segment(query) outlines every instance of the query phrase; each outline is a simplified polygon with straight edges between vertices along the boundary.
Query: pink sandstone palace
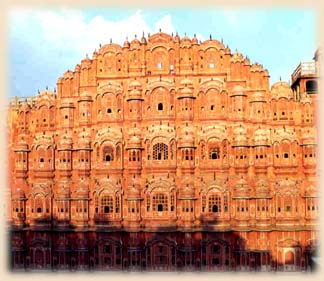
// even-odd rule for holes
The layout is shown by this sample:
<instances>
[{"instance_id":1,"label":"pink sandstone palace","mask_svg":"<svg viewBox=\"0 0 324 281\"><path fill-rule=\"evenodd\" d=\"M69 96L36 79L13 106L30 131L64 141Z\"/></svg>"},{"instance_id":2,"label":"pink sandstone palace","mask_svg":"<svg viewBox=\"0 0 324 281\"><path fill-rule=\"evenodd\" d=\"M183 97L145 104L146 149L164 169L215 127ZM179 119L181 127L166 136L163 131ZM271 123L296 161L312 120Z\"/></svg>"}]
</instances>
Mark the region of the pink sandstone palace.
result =
<instances>
[{"instance_id":1,"label":"pink sandstone palace","mask_svg":"<svg viewBox=\"0 0 324 281\"><path fill-rule=\"evenodd\" d=\"M10 240L11 264L14 269L174 270L229 271L239 270L284 271L306 271L312 269L312 258L318 242L319 199L317 189L318 168L316 164L317 138L316 119L317 87L319 71L318 50L313 61L300 64L291 76L291 85L281 81L269 86L269 73L261 64L253 63L237 51L233 52L221 42L213 39L200 42L196 39L159 33L119 45L110 42L76 65L75 69L66 71L57 81L57 91L46 90L28 99L15 98L9 105L9 182L11 198L10 209Z\"/></svg>"}]
</instances>

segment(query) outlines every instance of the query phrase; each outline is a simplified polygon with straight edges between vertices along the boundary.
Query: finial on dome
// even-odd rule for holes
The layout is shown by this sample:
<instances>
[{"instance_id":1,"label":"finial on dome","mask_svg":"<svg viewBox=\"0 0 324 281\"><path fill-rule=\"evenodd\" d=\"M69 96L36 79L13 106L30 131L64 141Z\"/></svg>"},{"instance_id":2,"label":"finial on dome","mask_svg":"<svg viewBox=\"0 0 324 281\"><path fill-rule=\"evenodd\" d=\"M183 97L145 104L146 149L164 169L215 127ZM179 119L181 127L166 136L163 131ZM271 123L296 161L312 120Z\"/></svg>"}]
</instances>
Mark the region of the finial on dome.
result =
<instances>
[{"instance_id":1,"label":"finial on dome","mask_svg":"<svg viewBox=\"0 0 324 281\"><path fill-rule=\"evenodd\" d=\"M159 28L159 32L161 32L161 28Z\"/></svg>"},{"instance_id":2,"label":"finial on dome","mask_svg":"<svg viewBox=\"0 0 324 281\"><path fill-rule=\"evenodd\" d=\"M135 40L137 38L137 34L135 34Z\"/></svg>"},{"instance_id":3,"label":"finial on dome","mask_svg":"<svg viewBox=\"0 0 324 281\"><path fill-rule=\"evenodd\" d=\"M212 35L210 33L210 40L212 40Z\"/></svg>"},{"instance_id":4,"label":"finial on dome","mask_svg":"<svg viewBox=\"0 0 324 281\"><path fill-rule=\"evenodd\" d=\"M185 35L186 37L186 33L185 31Z\"/></svg>"},{"instance_id":5,"label":"finial on dome","mask_svg":"<svg viewBox=\"0 0 324 281\"><path fill-rule=\"evenodd\" d=\"M86 53L86 58L88 58L88 53Z\"/></svg>"},{"instance_id":6,"label":"finial on dome","mask_svg":"<svg viewBox=\"0 0 324 281\"><path fill-rule=\"evenodd\" d=\"M171 34L172 38L173 36L173 31Z\"/></svg>"},{"instance_id":7,"label":"finial on dome","mask_svg":"<svg viewBox=\"0 0 324 281\"><path fill-rule=\"evenodd\" d=\"M110 44L112 44L112 38L110 38Z\"/></svg>"},{"instance_id":8,"label":"finial on dome","mask_svg":"<svg viewBox=\"0 0 324 281\"><path fill-rule=\"evenodd\" d=\"M196 34L194 34L194 38L196 38Z\"/></svg>"},{"instance_id":9,"label":"finial on dome","mask_svg":"<svg viewBox=\"0 0 324 281\"><path fill-rule=\"evenodd\" d=\"M221 38L221 43L223 43L223 38Z\"/></svg>"},{"instance_id":10,"label":"finial on dome","mask_svg":"<svg viewBox=\"0 0 324 281\"><path fill-rule=\"evenodd\" d=\"M280 75L280 82L282 80Z\"/></svg>"},{"instance_id":11,"label":"finial on dome","mask_svg":"<svg viewBox=\"0 0 324 281\"><path fill-rule=\"evenodd\" d=\"M48 90L48 86L46 86L46 90Z\"/></svg>"},{"instance_id":12,"label":"finial on dome","mask_svg":"<svg viewBox=\"0 0 324 281\"><path fill-rule=\"evenodd\" d=\"M101 42L99 45L99 48L101 48L102 44L101 46Z\"/></svg>"}]
</instances>

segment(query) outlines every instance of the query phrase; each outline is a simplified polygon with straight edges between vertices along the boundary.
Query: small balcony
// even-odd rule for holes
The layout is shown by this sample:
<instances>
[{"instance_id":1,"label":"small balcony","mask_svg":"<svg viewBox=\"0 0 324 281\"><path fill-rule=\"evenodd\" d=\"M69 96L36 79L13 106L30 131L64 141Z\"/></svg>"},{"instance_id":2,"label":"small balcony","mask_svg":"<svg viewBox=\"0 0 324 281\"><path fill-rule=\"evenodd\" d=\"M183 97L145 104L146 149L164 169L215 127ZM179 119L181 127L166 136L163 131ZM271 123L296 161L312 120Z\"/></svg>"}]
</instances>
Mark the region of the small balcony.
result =
<instances>
[{"instance_id":1,"label":"small balcony","mask_svg":"<svg viewBox=\"0 0 324 281\"><path fill-rule=\"evenodd\" d=\"M315 62L313 61L311 62L302 62L300 63L292 74L291 76L292 84L294 84L297 80L298 78L307 77L312 77L318 75L319 70L318 70Z\"/></svg>"}]
</instances>

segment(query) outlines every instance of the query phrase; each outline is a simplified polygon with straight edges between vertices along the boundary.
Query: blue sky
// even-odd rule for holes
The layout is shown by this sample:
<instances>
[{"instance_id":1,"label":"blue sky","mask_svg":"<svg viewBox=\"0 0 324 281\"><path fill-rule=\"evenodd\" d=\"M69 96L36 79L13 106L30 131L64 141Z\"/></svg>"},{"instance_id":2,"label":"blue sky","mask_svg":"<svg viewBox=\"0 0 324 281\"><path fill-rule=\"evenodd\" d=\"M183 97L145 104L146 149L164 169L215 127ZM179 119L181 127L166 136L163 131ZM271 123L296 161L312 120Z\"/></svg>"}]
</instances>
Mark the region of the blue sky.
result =
<instances>
[{"instance_id":1,"label":"blue sky","mask_svg":"<svg viewBox=\"0 0 324 281\"><path fill-rule=\"evenodd\" d=\"M157 32L160 28L166 33L177 32L181 38L186 34L191 38L195 33L202 41L209 38L210 33L216 40L222 40L233 52L237 50L250 59L251 63L258 62L269 70L271 84L281 79L288 82L293 71L301 61L311 61L315 51L318 47L316 11L312 9L218 9L158 9L135 9L131 10L107 9L56 9L46 10L24 9L14 8L9 13L9 96L32 96L37 95L37 91L45 88L54 89L57 80L68 69L74 70L75 65L88 54L91 58L94 50L99 48L99 44L108 43L111 37L114 43L123 44L127 35L130 42L136 34L140 38L143 31L147 34Z\"/></svg>"}]
</instances>

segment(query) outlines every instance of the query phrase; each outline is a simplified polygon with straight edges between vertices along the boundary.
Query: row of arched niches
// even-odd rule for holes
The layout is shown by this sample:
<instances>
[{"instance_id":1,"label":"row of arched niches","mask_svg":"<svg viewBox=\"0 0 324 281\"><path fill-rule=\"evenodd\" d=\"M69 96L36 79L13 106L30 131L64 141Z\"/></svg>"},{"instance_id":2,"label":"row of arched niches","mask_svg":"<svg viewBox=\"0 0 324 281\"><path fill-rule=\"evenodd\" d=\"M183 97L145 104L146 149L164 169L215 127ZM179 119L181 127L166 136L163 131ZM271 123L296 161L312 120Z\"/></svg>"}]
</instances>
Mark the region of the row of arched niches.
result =
<instances>
[{"instance_id":1,"label":"row of arched niches","mask_svg":"<svg viewBox=\"0 0 324 281\"><path fill-rule=\"evenodd\" d=\"M12 144L15 158L15 166L16 170L26 171L31 170L37 171L85 169L99 169L108 170L112 168L119 169L130 167L136 167L142 169L149 169L153 164L157 168L161 167L178 168L184 167L222 169L255 167L264 168L301 167L308 168L316 166L316 148L317 142L316 129L312 127L302 127L298 128L287 126L271 127L263 125L249 126L243 123L230 124L224 123L218 123L217 125L207 124L200 126L179 126L168 124L153 124L142 129L131 127L127 131L120 125L97 129L86 128L80 129L70 134L50 132L38 133L33 136L24 134L19 134Z\"/></svg>"},{"instance_id":2,"label":"row of arched niches","mask_svg":"<svg viewBox=\"0 0 324 281\"><path fill-rule=\"evenodd\" d=\"M142 83L138 80L124 82L109 81L101 84L95 88L95 93L90 90L85 90L73 97L63 98L47 90L41 93L37 97L26 100L15 100L12 104L18 115L16 125L18 132L29 132L34 133L57 129L70 129L80 126L99 126L105 123L138 122L145 123L168 120L182 122L198 122L210 121L249 122L254 124L291 125L313 126L315 122L314 109L314 103L311 97L304 93L298 101L294 98L294 94L288 84L284 82L278 82L272 86L271 91L261 90L252 90L242 86L224 82L218 78L194 78L190 80L186 77L176 82L174 79L158 78Z\"/></svg>"}]
</instances>

